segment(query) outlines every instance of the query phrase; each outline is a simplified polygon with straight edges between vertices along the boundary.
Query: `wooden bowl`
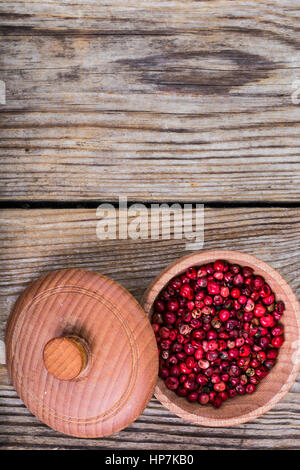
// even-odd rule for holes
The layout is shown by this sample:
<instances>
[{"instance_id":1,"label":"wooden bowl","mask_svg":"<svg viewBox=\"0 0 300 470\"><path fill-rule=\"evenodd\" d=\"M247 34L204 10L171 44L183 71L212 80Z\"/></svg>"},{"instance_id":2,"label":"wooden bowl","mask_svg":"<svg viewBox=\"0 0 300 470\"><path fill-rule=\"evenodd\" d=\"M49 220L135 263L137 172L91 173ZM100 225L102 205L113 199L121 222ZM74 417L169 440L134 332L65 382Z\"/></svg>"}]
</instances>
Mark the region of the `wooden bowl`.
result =
<instances>
[{"instance_id":1,"label":"wooden bowl","mask_svg":"<svg viewBox=\"0 0 300 470\"><path fill-rule=\"evenodd\" d=\"M262 381L254 394L238 396L223 403L219 409L215 409L211 406L202 406L197 403L190 403L184 398L178 396L166 387L163 380L159 378L155 391L155 395L160 402L171 411L183 418L196 424L214 427L223 427L237 425L254 419L268 411L286 395L297 377L300 364L300 320L299 316L300 306L295 295L287 283L277 271L261 260L248 254L233 251L217 250L212 250L192 254L182 258L170 265L158 275L146 291L142 300L142 306L151 319L153 304L159 293L173 277L184 272L189 266L197 266L220 259L246 266L251 266L254 270L255 274L263 276L275 293L277 298L285 303L286 309L282 317L282 323L284 327L285 341L280 350L276 364Z\"/></svg>"}]
</instances>

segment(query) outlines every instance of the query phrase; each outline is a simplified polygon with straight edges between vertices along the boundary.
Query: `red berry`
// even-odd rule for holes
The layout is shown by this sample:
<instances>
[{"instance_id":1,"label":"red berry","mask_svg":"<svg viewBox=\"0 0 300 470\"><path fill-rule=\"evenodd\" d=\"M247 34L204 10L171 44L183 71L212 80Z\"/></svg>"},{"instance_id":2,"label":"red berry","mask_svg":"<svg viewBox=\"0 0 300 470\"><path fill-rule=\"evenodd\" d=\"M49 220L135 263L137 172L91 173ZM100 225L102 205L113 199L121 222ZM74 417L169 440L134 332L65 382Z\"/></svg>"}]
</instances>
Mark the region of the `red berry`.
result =
<instances>
[{"instance_id":1,"label":"red berry","mask_svg":"<svg viewBox=\"0 0 300 470\"><path fill-rule=\"evenodd\" d=\"M266 355L268 359L276 359L278 355L278 350L276 349L270 349L269 352L268 350Z\"/></svg>"},{"instance_id":2,"label":"red berry","mask_svg":"<svg viewBox=\"0 0 300 470\"><path fill-rule=\"evenodd\" d=\"M234 276L234 274L230 272L226 272L224 275L224 281L227 282L231 282L233 280Z\"/></svg>"},{"instance_id":3,"label":"red berry","mask_svg":"<svg viewBox=\"0 0 300 470\"><path fill-rule=\"evenodd\" d=\"M200 340L204 339L206 335L205 336L205 332L201 329L197 329L192 332L193 339L194 338Z\"/></svg>"},{"instance_id":4,"label":"red berry","mask_svg":"<svg viewBox=\"0 0 300 470\"><path fill-rule=\"evenodd\" d=\"M206 337L207 337L207 341L208 340L216 339L217 337L217 332L215 330L212 330L208 331Z\"/></svg>"},{"instance_id":5,"label":"red berry","mask_svg":"<svg viewBox=\"0 0 300 470\"><path fill-rule=\"evenodd\" d=\"M184 346L184 351L185 351L187 355L193 355L195 351L195 350L191 343L186 343Z\"/></svg>"},{"instance_id":6,"label":"red berry","mask_svg":"<svg viewBox=\"0 0 300 470\"><path fill-rule=\"evenodd\" d=\"M221 295L218 294L214 296L213 301L214 305L222 305L222 304L224 300Z\"/></svg>"},{"instance_id":7,"label":"red berry","mask_svg":"<svg viewBox=\"0 0 300 470\"><path fill-rule=\"evenodd\" d=\"M259 298L259 293L257 291L253 291L250 296L252 300L256 302Z\"/></svg>"},{"instance_id":8,"label":"red berry","mask_svg":"<svg viewBox=\"0 0 300 470\"><path fill-rule=\"evenodd\" d=\"M282 345L284 341L284 340L283 336L276 336L272 339L271 343L274 348L280 348Z\"/></svg>"},{"instance_id":9,"label":"red berry","mask_svg":"<svg viewBox=\"0 0 300 470\"><path fill-rule=\"evenodd\" d=\"M270 340L265 336L264 336L259 339L259 345L262 349L266 349L270 342Z\"/></svg>"},{"instance_id":10,"label":"red berry","mask_svg":"<svg viewBox=\"0 0 300 470\"><path fill-rule=\"evenodd\" d=\"M271 369L274 365L275 364L275 360L271 359L267 359L264 364L267 369Z\"/></svg>"},{"instance_id":11,"label":"red berry","mask_svg":"<svg viewBox=\"0 0 300 470\"><path fill-rule=\"evenodd\" d=\"M181 386L177 388L176 392L178 396L185 397L188 395L188 391L183 387Z\"/></svg>"},{"instance_id":12,"label":"red berry","mask_svg":"<svg viewBox=\"0 0 300 470\"><path fill-rule=\"evenodd\" d=\"M192 300L194 296L194 292L190 285L186 284L183 284L180 290L180 295L185 298L189 298L187 299Z\"/></svg>"},{"instance_id":13,"label":"red berry","mask_svg":"<svg viewBox=\"0 0 300 470\"><path fill-rule=\"evenodd\" d=\"M217 392L221 392L225 391L226 387L226 384L224 382L220 381L220 382L214 384L214 390Z\"/></svg>"},{"instance_id":14,"label":"red berry","mask_svg":"<svg viewBox=\"0 0 300 470\"><path fill-rule=\"evenodd\" d=\"M270 305L274 302L275 296L274 298L274 294L269 295L268 297L264 297L262 300L265 305Z\"/></svg>"},{"instance_id":15,"label":"red berry","mask_svg":"<svg viewBox=\"0 0 300 470\"><path fill-rule=\"evenodd\" d=\"M230 295L231 293L231 297L233 297L235 299L239 298L241 294L240 289L239 289L236 287L232 289Z\"/></svg>"},{"instance_id":16,"label":"red berry","mask_svg":"<svg viewBox=\"0 0 300 470\"><path fill-rule=\"evenodd\" d=\"M179 382L177 378L175 377L167 377L165 381L166 386L171 390L176 390L179 384Z\"/></svg>"},{"instance_id":17,"label":"red berry","mask_svg":"<svg viewBox=\"0 0 300 470\"><path fill-rule=\"evenodd\" d=\"M215 272L213 276L216 280L222 280L224 276L225 275L221 272Z\"/></svg>"},{"instance_id":18,"label":"red berry","mask_svg":"<svg viewBox=\"0 0 300 470\"><path fill-rule=\"evenodd\" d=\"M202 277L207 276L207 271L205 267L204 266L200 267L197 271L197 276L198 278Z\"/></svg>"},{"instance_id":19,"label":"red berry","mask_svg":"<svg viewBox=\"0 0 300 470\"><path fill-rule=\"evenodd\" d=\"M209 293L209 294L216 295L214 294L219 294L220 290L220 287L218 283L214 281L209 281L207 285L207 289Z\"/></svg>"},{"instance_id":20,"label":"red berry","mask_svg":"<svg viewBox=\"0 0 300 470\"><path fill-rule=\"evenodd\" d=\"M196 392L191 392L191 393L187 395L187 400L192 403L197 401L198 399L198 393Z\"/></svg>"},{"instance_id":21,"label":"red berry","mask_svg":"<svg viewBox=\"0 0 300 470\"><path fill-rule=\"evenodd\" d=\"M212 404L214 408L218 408L220 407L222 403L222 399L220 397L216 397L212 400Z\"/></svg>"},{"instance_id":22,"label":"red berry","mask_svg":"<svg viewBox=\"0 0 300 470\"><path fill-rule=\"evenodd\" d=\"M226 391L222 391L224 392L220 392L219 395L219 397L223 400L221 401L226 401L229 397Z\"/></svg>"},{"instance_id":23,"label":"red berry","mask_svg":"<svg viewBox=\"0 0 300 470\"><path fill-rule=\"evenodd\" d=\"M196 387L196 385L194 381L190 379L186 379L188 380L185 380L184 385L183 385L185 389L190 390L188 391L193 391Z\"/></svg>"},{"instance_id":24,"label":"red berry","mask_svg":"<svg viewBox=\"0 0 300 470\"><path fill-rule=\"evenodd\" d=\"M233 364L230 368L229 371L229 375L233 377L237 377L240 373L240 368L236 365Z\"/></svg>"},{"instance_id":25,"label":"red berry","mask_svg":"<svg viewBox=\"0 0 300 470\"><path fill-rule=\"evenodd\" d=\"M251 394L252 392L253 394L256 388L254 384L252 383L251 383L247 385L246 388L246 393Z\"/></svg>"},{"instance_id":26,"label":"red berry","mask_svg":"<svg viewBox=\"0 0 300 470\"><path fill-rule=\"evenodd\" d=\"M236 346L239 347L241 347L244 343L245 342L244 338L237 338L236 342Z\"/></svg>"},{"instance_id":27,"label":"red berry","mask_svg":"<svg viewBox=\"0 0 300 470\"><path fill-rule=\"evenodd\" d=\"M218 351L224 351L222 350L226 349L227 345L225 341L221 339L221 340L218 341Z\"/></svg>"},{"instance_id":28,"label":"red berry","mask_svg":"<svg viewBox=\"0 0 300 470\"><path fill-rule=\"evenodd\" d=\"M269 327L273 327L275 325L275 321L273 316L270 314L266 314L266 315L260 318L260 322L262 326L267 328Z\"/></svg>"},{"instance_id":29,"label":"red berry","mask_svg":"<svg viewBox=\"0 0 300 470\"><path fill-rule=\"evenodd\" d=\"M266 358L266 353L264 351L260 351L257 353L257 357L258 361L263 362L264 362Z\"/></svg>"},{"instance_id":30,"label":"red berry","mask_svg":"<svg viewBox=\"0 0 300 470\"><path fill-rule=\"evenodd\" d=\"M170 336L170 332L169 328L168 328L164 326L160 328L159 333L160 337L166 339Z\"/></svg>"},{"instance_id":31,"label":"red berry","mask_svg":"<svg viewBox=\"0 0 300 470\"><path fill-rule=\"evenodd\" d=\"M200 368L202 369L206 369L209 368L209 362L206 360L201 359L198 363Z\"/></svg>"},{"instance_id":32,"label":"red berry","mask_svg":"<svg viewBox=\"0 0 300 470\"><path fill-rule=\"evenodd\" d=\"M183 374L189 374L193 371L192 370L191 371L192 367L189 367L185 364L187 363L182 363L184 362L180 363L180 367L182 375Z\"/></svg>"},{"instance_id":33,"label":"red berry","mask_svg":"<svg viewBox=\"0 0 300 470\"><path fill-rule=\"evenodd\" d=\"M207 286L207 277L203 277L198 279L196 285L197 283L197 287L204 288Z\"/></svg>"},{"instance_id":34,"label":"red berry","mask_svg":"<svg viewBox=\"0 0 300 470\"><path fill-rule=\"evenodd\" d=\"M276 312L279 312L277 313L282 314L284 312L285 306L284 302L280 301L276 303L275 308Z\"/></svg>"},{"instance_id":35,"label":"red berry","mask_svg":"<svg viewBox=\"0 0 300 470\"><path fill-rule=\"evenodd\" d=\"M157 312L162 313L165 309L165 305L163 301L157 300L155 303L154 307Z\"/></svg>"},{"instance_id":36,"label":"red berry","mask_svg":"<svg viewBox=\"0 0 300 470\"><path fill-rule=\"evenodd\" d=\"M169 370L169 369L165 367L161 367L159 371L159 376L163 379L165 379L170 375Z\"/></svg>"},{"instance_id":37,"label":"red berry","mask_svg":"<svg viewBox=\"0 0 300 470\"><path fill-rule=\"evenodd\" d=\"M179 278L174 278L170 281L169 285L175 290L176 290L180 289L182 282L181 284L181 279Z\"/></svg>"},{"instance_id":38,"label":"red berry","mask_svg":"<svg viewBox=\"0 0 300 470\"><path fill-rule=\"evenodd\" d=\"M230 398L234 398L237 394L237 391L234 389L229 389L228 394Z\"/></svg>"},{"instance_id":39,"label":"red berry","mask_svg":"<svg viewBox=\"0 0 300 470\"><path fill-rule=\"evenodd\" d=\"M202 348L200 348L196 350L194 355L196 360L198 360L202 359L204 352Z\"/></svg>"},{"instance_id":40,"label":"red berry","mask_svg":"<svg viewBox=\"0 0 300 470\"><path fill-rule=\"evenodd\" d=\"M247 278L248 277L250 277L253 273L254 272L253 268L247 266L242 268L242 272L243 276Z\"/></svg>"},{"instance_id":41,"label":"red berry","mask_svg":"<svg viewBox=\"0 0 300 470\"><path fill-rule=\"evenodd\" d=\"M205 296L203 301L206 306L208 306L212 305L213 301L213 298L212 297L207 295L208 296Z\"/></svg>"},{"instance_id":42,"label":"red berry","mask_svg":"<svg viewBox=\"0 0 300 470\"><path fill-rule=\"evenodd\" d=\"M221 287L220 290L220 294L223 298L227 298L229 296L230 292L228 287Z\"/></svg>"},{"instance_id":43,"label":"red berry","mask_svg":"<svg viewBox=\"0 0 300 470\"><path fill-rule=\"evenodd\" d=\"M170 312L168 311L163 314L163 319L166 324L172 324L176 322L176 316L174 312Z\"/></svg>"},{"instance_id":44,"label":"red berry","mask_svg":"<svg viewBox=\"0 0 300 470\"><path fill-rule=\"evenodd\" d=\"M212 275L214 271L213 264L209 263L205 266L207 273L207 274Z\"/></svg>"},{"instance_id":45,"label":"red berry","mask_svg":"<svg viewBox=\"0 0 300 470\"><path fill-rule=\"evenodd\" d=\"M229 311L225 309L221 309L219 313L219 317L222 322L226 322L229 319L230 315Z\"/></svg>"},{"instance_id":46,"label":"red berry","mask_svg":"<svg viewBox=\"0 0 300 470\"><path fill-rule=\"evenodd\" d=\"M192 357L188 357L185 362L186 366L190 369L193 369L196 364L196 362L194 358Z\"/></svg>"},{"instance_id":47,"label":"red berry","mask_svg":"<svg viewBox=\"0 0 300 470\"><path fill-rule=\"evenodd\" d=\"M260 290L264 284L264 279L260 276L256 276L253 280L251 284L252 290Z\"/></svg>"},{"instance_id":48,"label":"red berry","mask_svg":"<svg viewBox=\"0 0 300 470\"><path fill-rule=\"evenodd\" d=\"M259 294L261 298L265 298L269 296L271 294L271 290L269 285L267 284L263 284L263 285L259 290Z\"/></svg>"},{"instance_id":49,"label":"red berry","mask_svg":"<svg viewBox=\"0 0 300 470\"><path fill-rule=\"evenodd\" d=\"M177 335L177 330L171 330L169 335L169 339L172 341L174 341L176 339Z\"/></svg>"},{"instance_id":50,"label":"red berry","mask_svg":"<svg viewBox=\"0 0 300 470\"><path fill-rule=\"evenodd\" d=\"M226 265L225 261L221 260L217 260L216 262L215 260L213 267L215 271L218 271L223 272L225 269L225 263Z\"/></svg>"},{"instance_id":51,"label":"red berry","mask_svg":"<svg viewBox=\"0 0 300 470\"><path fill-rule=\"evenodd\" d=\"M179 377L181 372L180 367L177 365L175 365L171 367L170 372L171 375L177 377Z\"/></svg>"},{"instance_id":52,"label":"red berry","mask_svg":"<svg viewBox=\"0 0 300 470\"><path fill-rule=\"evenodd\" d=\"M254 314L256 317L260 317L264 316L264 315L266 311L266 309L261 303L257 303L254 308Z\"/></svg>"},{"instance_id":53,"label":"red berry","mask_svg":"<svg viewBox=\"0 0 300 470\"><path fill-rule=\"evenodd\" d=\"M171 341L167 339L164 340L160 342L160 347L165 350L169 349L171 345Z\"/></svg>"},{"instance_id":54,"label":"red berry","mask_svg":"<svg viewBox=\"0 0 300 470\"><path fill-rule=\"evenodd\" d=\"M239 355L242 357L246 357L250 355L251 354L251 350L250 346L246 345L243 345L239 350Z\"/></svg>"},{"instance_id":55,"label":"red berry","mask_svg":"<svg viewBox=\"0 0 300 470\"><path fill-rule=\"evenodd\" d=\"M240 271L240 266L236 264L232 264L230 267L230 271L234 274L238 274Z\"/></svg>"},{"instance_id":56,"label":"red berry","mask_svg":"<svg viewBox=\"0 0 300 470\"><path fill-rule=\"evenodd\" d=\"M239 350L237 348L233 348L228 351L228 357L231 359L237 359L239 355Z\"/></svg>"},{"instance_id":57,"label":"red berry","mask_svg":"<svg viewBox=\"0 0 300 470\"><path fill-rule=\"evenodd\" d=\"M236 389L237 393L241 395L245 394L246 390L245 386L244 386L240 384L239 383L236 387Z\"/></svg>"},{"instance_id":58,"label":"red berry","mask_svg":"<svg viewBox=\"0 0 300 470\"><path fill-rule=\"evenodd\" d=\"M201 405L206 405L209 401L209 395L206 393L203 393L199 394L198 400Z\"/></svg>"},{"instance_id":59,"label":"red berry","mask_svg":"<svg viewBox=\"0 0 300 470\"><path fill-rule=\"evenodd\" d=\"M256 368L259 367L260 363L260 361L256 358L255 358L251 360L250 365L252 368Z\"/></svg>"},{"instance_id":60,"label":"red berry","mask_svg":"<svg viewBox=\"0 0 300 470\"><path fill-rule=\"evenodd\" d=\"M242 295L238 298L238 302L242 305L246 303L247 302L247 298L246 295Z\"/></svg>"},{"instance_id":61,"label":"red berry","mask_svg":"<svg viewBox=\"0 0 300 470\"><path fill-rule=\"evenodd\" d=\"M211 351L218 349L218 342L216 340L213 340L209 341L208 345L208 349Z\"/></svg>"},{"instance_id":62,"label":"red berry","mask_svg":"<svg viewBox=\"0 0 300 470\"><path fill-rule=\"evenodd\" d=\"M200 385L204 386L208 383L208 379L205 375L201 374L198 374L196 378L196 382Z\"/></svg>"},{"instance_id":63,"label":"red berry","mask_svg":"<svg viewBox=\"0 0 300 470\"><path fill-rule=\"evenodd\" d=\"M173 299L168 301L167 306L168 310L173 312L178 310L179 306L179 304L177 300Z\"/></svg>"},{"instance_id":64,"label":"red berry","mask_svg":"<svg viewBox=\"0 0 300 470\"><path fill-rule=\"evenodd\" d=\"M267 375L267 371L262 368L258 368L257 370L256 368L256 374L260 380L263 378Z\"/></svg>"},{"instance_id":65,"label":"red berry","mask_svg":"<svg viewBox=\"0 0 300 470\"><path fill-rule=\"evenodd\" d=\"M229 374L226 373L221 375L221 379L223 382L227 382L228 381L230 377Z\"/></svg>"},{"instance_id":66,"label":"red berry","mask_svg":"<svg viewBox=\"0 0 300 470\"><path fill-rule=\"evenodd\" d=\"M244 278L240 273L236 275L233 280L234 285L238 286L242 285L244 281Z\"/></svg>"},{"instance_id":67,"label":"red berry","mask_svg":"<svg viewBox=\"0 0 300 470\"><path fill-rule=\"evenodd\" d=\"M249 298L245 306L244 305L244 309L246 312L250 312L254 309L255 305L253 300Z\"/></svg>"},{"instance_id":68,"label":"red berry","mask_svg":"<svg viewBox=\"0 0 300 470\"><path fill-rule=\"evenodd\" d=\"M191 268L188 268L186 272L186 276L190 279L195 279L197 276L197 272L195 268L193 267L189 267Z\"/></svg>"}]
</instances>

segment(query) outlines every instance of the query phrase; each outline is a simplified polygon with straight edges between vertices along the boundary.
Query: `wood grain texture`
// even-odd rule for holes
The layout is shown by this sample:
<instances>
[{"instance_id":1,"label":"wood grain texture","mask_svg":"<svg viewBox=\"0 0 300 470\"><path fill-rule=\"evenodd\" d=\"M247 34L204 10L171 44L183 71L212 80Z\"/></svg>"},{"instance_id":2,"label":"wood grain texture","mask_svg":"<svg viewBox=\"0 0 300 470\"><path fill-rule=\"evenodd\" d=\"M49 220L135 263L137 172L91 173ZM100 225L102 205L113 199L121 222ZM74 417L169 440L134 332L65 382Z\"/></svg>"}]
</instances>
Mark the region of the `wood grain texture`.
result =
<instances>
[{"instance_id":1,"label":"wood grain texture","mask_svg":"<svg viewBox=\"0 0 300 470\"><path fill-rule=\"evenodd\" d=\"M247 253L243 253L232 250L205 250L188 255L177 260L162 271L149 286L144 295L141 304L150 319L153 313L153 305L158 295L172 278L184 273L190 266L201 266L222 258L232 264L237 264L243 266L250 266L254 269L254 273L263 277L276 295L277 300L283 301L286 309L281 320L284 328L285 340L274 367L256 390L255 394L246 396L239 396L234 400L229 400L224 403L221 409L216 410L212 407L199 407L198 403L189 403L186 399L178 396L166 387L164 380L159 378L155 391L155 396L171 411L188 421L207 426L216 427L222 427L233 426L253 420L268 411L286 395L296 379L300 369L300 304L290 287L280 274L269 265L256 257Z\"/></svg>"},{"instance_id":2,"label":"wood grain texture","mask_svg":"<svg viewBox=\"0 0 300 470\"><path fill-rule=\"evenodd\" d=\"M83 269L92 269L109 276L120 283L139 299L149 284L162 269L186 253L184 240L128 240L100 242L95 235L97 220L95 210L76 209L72 210L37 210L6 210L1 213L0 243L6 250L1 250L0 257L0 321L2 338L7 317L18 295L38 276L51 270L74 266ZM17 396L10 384L4 366L0 370L0 441L2 448L69 449L76 448L119 449L230 449L299 448L300 436L299 430L300 392L299 378L286 397L269 412L252 422L220 430L191 424L175 416L154 399L150 403L142 415L126 429L108 438L87 440L64 437L42 424L27 410ZM300 231L300 209L269 208L267 209L249 208L205 209L205 249L224 248L237 250L254 254L280 271L299 297L300 287L297 269L300 259L298 239Z\"/></svg>"},{"instance_id":3,"label":"wood grain texture","mask_svg":"<svg viewBox=\"0 0 300 470\"><path fill-rule=\"evenodd\" d=\"M139 416L152 396L158 375L158 360L157 347L152 328L145 313L135 299L120 285L108 278L95 272L77 269L62 269L42 276L27 288L18 299L7 323L5 339L7 364L9 376L18 394L30 411L50 427L67 435L86 438L95 438L113 434L127 426ZM79 370L75 376L71 361L74 356L72 348L74 339L67 340L68 335L74 338L86 352L87 365L83 371Z\"/></svg>"},{"instance_id":4,"label":"wood grain texture","mask_svg":"<svg viewBox=\"0 0 300 470\"><path fill-rule=\"evenodd\" d=\"M70 200L99 199L116 200L121 192L133 200L169 200L175 186L177 200L225 201L240 200L298 201L300 196L299 107L292 102L300 69L300 18L294 1L223 1L105 1L61 1L29 3L22 1L1 2L0 42L1 58L0 78L6 82L7 104L0 107L3 112L0 130L2 174L0 178L0 198Z\"/></svg>"},{"instance_id":5,"label":"wood grain texture","mask_svg":"<svg viewBox=\"0 0 300 470\"><path fill-rule=\"evenodd\" d=\"M6 106L0 105L0 152L1 156L0 199L37 200L116 200L122 192L134 201L270 201L300 201L299 107L291 101L300 72L300 17L295 0L206 1L106 0L54 0L49 2L13 0L0 2L0 79L5 81L7 92ZM0 339L4 339L4 327L16 298L33 280L52 269L71 267L94 270L112 277L139 299L155 276L167 265L186 253L184 241L174 240L98 241L95 234L97 221L95 210L78 209L74 210L4 210L0 218ZM253 422L219 430L190 424L172 414L154 399L139 418L126 429L108 438L87 440L64 437L41 423L24 407L9 382L5 366L0 366L0 447L12 449L117 449L226 449L299 448L300 378L289 393L274 409ZM299 297L300 283L298 274L300 219L299 209L262 208L205 210L205 249L226 248L255 254L280 271Z\"/></svg>"}]
</instances>

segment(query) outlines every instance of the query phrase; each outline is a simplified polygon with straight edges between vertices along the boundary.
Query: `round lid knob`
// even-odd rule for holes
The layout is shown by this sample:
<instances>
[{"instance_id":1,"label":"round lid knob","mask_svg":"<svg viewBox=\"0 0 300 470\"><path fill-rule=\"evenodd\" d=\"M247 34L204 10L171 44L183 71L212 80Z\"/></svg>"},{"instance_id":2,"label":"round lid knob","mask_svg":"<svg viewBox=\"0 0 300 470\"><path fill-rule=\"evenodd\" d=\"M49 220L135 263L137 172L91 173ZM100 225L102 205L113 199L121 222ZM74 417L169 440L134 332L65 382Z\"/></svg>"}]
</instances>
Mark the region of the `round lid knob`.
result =
<instances>
[{"instance_id":1,"label":"round lid knob","mask_svg":"<svg viewBox=\"0 0 300 470\"><path fill-rule=\"evenodd\" d=\"M79 376L86 366L88 359L88 355L87 348L83 345L83 340L78 337L73 337L60 337L51 339L45 346L43 353L43 358L45 366L48 372L56 378L60 380L72 380Z\"/></svg>"},{"instance_id":2,"label":"round lid knob","mask_svg":"<svg viewBox=\"0 0 300 470\"><path fill-rule=\"evenodd\" d=\"M114 433L127 426L139 416L152 396L158 375L158 354L156 340L148 318L140 305L124 288L110 279L94 272L72 269L52 272L38 279L21 294L8 321L5 339L8 371L12 382L20 397L33 414L52 428L69 435L80 437L102 437Z\"/></svg>"}]
</instances>

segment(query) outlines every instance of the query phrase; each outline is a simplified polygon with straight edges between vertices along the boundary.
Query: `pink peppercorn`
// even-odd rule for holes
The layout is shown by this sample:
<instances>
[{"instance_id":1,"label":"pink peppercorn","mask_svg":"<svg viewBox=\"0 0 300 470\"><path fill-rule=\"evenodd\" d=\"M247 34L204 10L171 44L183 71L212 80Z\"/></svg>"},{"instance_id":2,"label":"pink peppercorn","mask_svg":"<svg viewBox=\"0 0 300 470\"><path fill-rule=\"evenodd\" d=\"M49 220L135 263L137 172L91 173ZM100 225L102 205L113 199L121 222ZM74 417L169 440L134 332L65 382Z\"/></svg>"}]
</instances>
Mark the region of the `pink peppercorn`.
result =
<instances>
[{"instance_id":1,"label":"pink peppercorn","mask_svg":"<svg viewBox=\"0 0 300 470\"><path fill-rule=\"evenodd\" d=\"M158 345L160 365L159 375L168 388L191 403L209 404L216 408L220 407L224 401L241 395L254 393L258 384L275 364L279 350L284 341L284 330L282 325L278 323L285 309L284 303L276 298L274 293L262 276L258 276L251 267L231 264L224 260L217 260L202 266L192 266L182 274L170 280L154 303L154 312L152 318L152 326Z\"/></svg>"}]
</instances>

